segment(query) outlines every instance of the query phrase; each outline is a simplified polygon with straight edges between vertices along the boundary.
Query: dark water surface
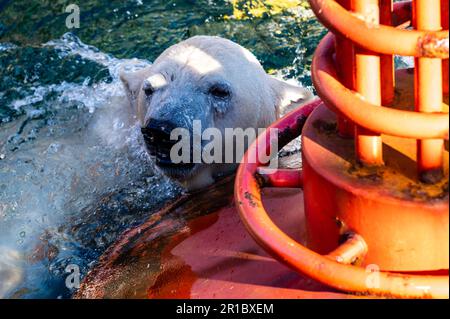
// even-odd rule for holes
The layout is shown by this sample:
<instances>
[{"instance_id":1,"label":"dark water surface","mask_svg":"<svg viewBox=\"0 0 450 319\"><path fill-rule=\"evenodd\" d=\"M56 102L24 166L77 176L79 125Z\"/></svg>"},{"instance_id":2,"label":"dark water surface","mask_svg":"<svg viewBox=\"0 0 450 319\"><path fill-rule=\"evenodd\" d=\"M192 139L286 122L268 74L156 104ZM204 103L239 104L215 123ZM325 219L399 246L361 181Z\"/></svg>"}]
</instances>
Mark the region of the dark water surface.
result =
<instances>
[{"instance_id":1,"label":"dark water surface","mask_svg":"<svg viewBox=\"0 0 450 319\"><path fill-rule=\"evenodd\" d=\"M191 36L203 34L227 37L250 49L258 58L268 72L301 82L305 86L311 86L309 70L312 54L324 31L302 0L298 7L291 6L294 1L279 1L280 7L266 5L260 1L238 1L233 7L233 1L139 1L84 0L79 2L81 17L79 29L67 29L65 22L68 14L63 11L70 2L56 0L2 1L0 5L0 297L15 297L68 298L73 291L65 286L67 264L77 265L83 275L106 248L123 230L138 223L162 205L180 194L181 189L157 173L142 148L139 130L124 109L125 100L118 74L121 68L138 68L149 64L167 47Z\"/></svg>"}]
</instances>

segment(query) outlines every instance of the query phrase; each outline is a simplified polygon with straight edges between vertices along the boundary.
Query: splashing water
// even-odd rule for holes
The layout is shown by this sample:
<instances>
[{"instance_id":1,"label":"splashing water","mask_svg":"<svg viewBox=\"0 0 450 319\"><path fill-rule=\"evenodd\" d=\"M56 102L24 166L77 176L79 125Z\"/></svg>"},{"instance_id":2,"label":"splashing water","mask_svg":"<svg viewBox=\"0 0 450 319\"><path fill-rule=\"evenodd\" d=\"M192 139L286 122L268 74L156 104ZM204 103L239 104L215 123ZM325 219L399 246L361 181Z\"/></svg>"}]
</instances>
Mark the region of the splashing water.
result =
<instances>
[{"instance_id":1,"label":"splashing water","mask_svg":"<svg viewBox=\"0 0 450 319\"><path fill-rule=\"evenodd\" d=\"M180 193L179 188L157 173L142 146L139 128L132 114L127 113L128 107L119 78L119 70L126 69L131 71L147 66L150 62L134 59L117 59L83 43L72 34L65 34L61 39L48 42L40 48L61 61L69 59L92 65L100 72L107 73L102 79L93 81L88 75L81 83L67 82L40 85L38 77L27 82L31 85L20 87L27 92L15 99L2 97L13 111L11 118L2 125L0 138L0 296L29 297L68 297L72 291L64 287L65 267L69 264L78 265L83 275L90 265L123 230L139 222L150 212ZM2 45L4 51L15 50L14 46Z\"/></svg>"}]
</instances>

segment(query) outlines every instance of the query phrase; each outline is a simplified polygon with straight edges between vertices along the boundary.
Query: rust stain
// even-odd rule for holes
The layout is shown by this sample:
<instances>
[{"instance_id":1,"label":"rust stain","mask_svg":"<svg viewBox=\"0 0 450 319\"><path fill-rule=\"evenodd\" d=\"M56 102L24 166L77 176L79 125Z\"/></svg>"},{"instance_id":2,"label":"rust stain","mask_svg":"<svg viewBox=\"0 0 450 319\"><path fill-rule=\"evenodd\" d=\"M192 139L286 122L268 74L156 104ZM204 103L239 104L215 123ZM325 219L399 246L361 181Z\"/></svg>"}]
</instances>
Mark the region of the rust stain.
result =
<instances>
[{"instance_id":1,"label":"rust stain","mask_svg":"<svg viewBox=\"0 0 450 319\"><path fill-rule=\"evenodd\" d=\"M370 180L368 181L376 182L380 182L384 179L383 178L385 172L384 167L378 166L370 166L362 165L358 163L354 163L348 170L348 173L353 176L359 179Z\"/></svg>"},{"instance_id":2,"label":"rust stain","mask_svg":"<svg viewBox=\"0 0 450 319\"><path fill-rule=\"evenodd\" d=\"M449 37L438 37L435 33L431 32L422 37L418 41L418 47L419 51L423 57L446 59L450 58L449 57Z\"/></svg>"},{"instance_id":3,"label":"rust stain","mask_svg":"<svg viewBox=\"0 0 450 319\"><path fill-rule=\"evenodd\" d=\"M244 196L245 198L248 202L251 207L258 207L257 201L256 203L254 196L251 193L247 191L248 192L245 192Z\"/></svg>"}]
</instances>

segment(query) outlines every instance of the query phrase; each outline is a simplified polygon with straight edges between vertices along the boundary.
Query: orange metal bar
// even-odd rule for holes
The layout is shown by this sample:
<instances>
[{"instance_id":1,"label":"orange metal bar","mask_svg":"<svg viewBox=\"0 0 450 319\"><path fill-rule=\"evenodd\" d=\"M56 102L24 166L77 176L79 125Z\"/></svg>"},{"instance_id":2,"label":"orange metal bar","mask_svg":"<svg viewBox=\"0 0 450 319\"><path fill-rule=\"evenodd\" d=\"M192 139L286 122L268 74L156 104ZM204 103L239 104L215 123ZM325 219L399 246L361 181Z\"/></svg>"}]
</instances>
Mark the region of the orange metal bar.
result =
<instances>
[{"instance_id":1,"label":"orange metal bar","mask_svg":"<svg viewBox=\"0 0 450 319\"><path fill-rule=\"evenodd\" d=\"M334 0L310 0L311 7L315 14L322 23L335 34L339 34L350 39L365 49L384 54L396 54L406 56L424 56L445 58L449 58L449 50L448 46L434 46L433 44L449 37L449 31L437 31L403 30L387 26L376 26L376 28L369 22L349 12ZM429 41L422 41L427 38Z\"/></svg>"},{"instance_id":2,"label":"orange metal bar","mask_svg":"<svg viewBox=\"0 0 450 319\"><path fill-rule=\"evenodd\" d=\"M415 59L415 107L417 112L423 112L427 113L438 112L442 112L443 93L442 90L442 60L437 58L421 57ZM419 140L417 143L417 161L420 180L426 183L434 183L440 180L443 176L443 160L444 140L432 139L430 140ZM416 29L421 30L430 31L441 30L441 25L440 0L413 0L413 24Z\"/></svg>"},{"instance_id":3,"label":"orange metal bar","mask_svg":"<svg viewBox=\"0 0 450 319\"><path fill-rule=\"evenodd\" d=\"M449 29L449 1L447 0L441 0L441 21L442 27L445 31ZM445 59L442 61L443 75L443 90L444 94L448 95L449 93L449 59Z\"/></svg>"},{"instance_id":4,"label":"orange metal bar","mask_svg":"<svg viewBox=\"0 0 450 319\"><path fill-rule=\"evenodd\" d=\"M335 43L336 47L336 60L342 62L337 64L337 72L342 84L348 88L353 90L355 86L355 56L353 43L349 40L339 35L336 35ZM341 136L346 137L353 137L355 128L354 129L354 124L344 117L340 116L338 119L338 129ZM337 2L339 2L343 7L347 9L351 9L351 0L341 0Z\"/></svg>"},{"instance_id":5,"label":"orange metal bar","mask_svg":"<svg viewBox=\"0 0 450 319\"><path fill-rule=\"evenodd\" d=\"M312 64L312 76L313 82L319 96L326 104L330 108L338 114L342 115L348 118L353 122L374 131L394 136L418 139L449 139L449 117L448 113L422 113L399 110L392 108L382 107L370 103L358 97L350 90L344 87L339 81L336 74L335 65L333 58L334 50L334 37L330 32L321 42L316 50Z\"/></svg>"},{"instance_id":6,"label":"orange metal bar","mask_svg":"<svg viewBox=\"0 0 450 319\"><path fill-rule=\"evenodd\" d=\"M373 104L377 105L381 105L381 93L380 56L375 53L359 47L355 47L355 63L356 71L355 88L357 92L361 94L364 99ZM381 137L378 132L371 131L365 128L356 126L355 135L356 158L363 164L368 165L383 165L382 152L382 142ZM368 20L375 25L379 25L379 7L378 0L352 0L352 10L362 15Z\"/></svg>"},{"instance_id":7,"label":"orange metal bar","mask_svg":"<svg viewBox=\"0 0 450 319\"><path fill-rule=\"evenodd\" d=\"M360 260L364 258L368 251L368 247L364 240L360 235L354 233L349 236L347 240L336 249L330 253L325 256L329 258L343 264L353 264Z\"/></svg>"},{"instance_id":8,"label":"orange metal bar","mask_svg":"<svg viewBox=\"0 0 450 319\"><path fill-rule=\"evenodd\" d=\"M394 98L395 90L394 63L393 56L384 54L380 56L381 72L381 100L383 105L388 105L392 103ZM393 5L392 0L380 0L380 24L392 26L392 21Z\"/></svg>"},{"instance_id":9,"label":"orange metal bar","mask_svg":"<svg viewBox=\"0 0 450 319\"><path fill-rule=\"evenodd\" d=\"M293 169L277 169L275 170L264 167L259 167L257 173L262 178L264 186L276 187L289 188L297 188L302 187L303 183L303 178L301 170Z\"/></svg>"}]
</instances>

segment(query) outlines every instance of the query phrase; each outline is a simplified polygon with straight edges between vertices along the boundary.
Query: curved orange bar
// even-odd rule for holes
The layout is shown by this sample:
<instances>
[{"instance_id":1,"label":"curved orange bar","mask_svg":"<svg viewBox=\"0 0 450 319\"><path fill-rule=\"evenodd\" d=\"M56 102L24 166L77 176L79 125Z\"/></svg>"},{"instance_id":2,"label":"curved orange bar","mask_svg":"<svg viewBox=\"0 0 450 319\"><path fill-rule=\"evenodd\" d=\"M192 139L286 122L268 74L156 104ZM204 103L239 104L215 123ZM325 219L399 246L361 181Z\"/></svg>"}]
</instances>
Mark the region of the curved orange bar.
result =
<instances>
[{"instance_id":1,"label":"curved orange bar","mask_svg":"<svg viewBox=\"0 0 450 319\"><path fill-rule=\"evenodd\" d=\"M367 245L362 237L358 234L352 233L347 240L336 249L325 256L342 264L353 264L359 260L357 259L363 259L367 253L368 249Z\"/></svg>"},{"instance_id":2,"label":"curved orange bar","mask_svg":"<svg viewBox=\"0 0 450 319\"><path fill-rule=\"evenodd\" d=\"M267 168L263 167L259 167L257 173L262 179L265 186L287 188L297 188L302 187L303 183L303 179L302 170L298 169L277 169L275 170L271 169L267 170Z\"/></svg>"},{"instance_id":3,"label":"curved orange bar","mask_svg":"<svg viewBox=\"0 0 450 319\"><path fill-rule=\"evenodd\" d=\"M334 45L334 36L330 33L326 35L317 48L312 63L312 76L313 82L318 94L328 107L361 126L375 132L401 137L417 139L449 139L449 115L445 113L424 113L404 111L376 105L366 102L360 98L352 91L343 86L338 79L333 61Z\"/></svg>"},{"instance_id":4,"label":"curved orange bar","mask_svg":"<svg viewBox=\"0 0 450 319\"><path fill-rule=\"evenodd\" d=\"M371 285L370 278L373 274L362 268L339 263L316 253L303 246L287 235L273 223L264 208L261 198L260 187L255 176L258 168L261 164L249 162L250 158L255 158L257 150L268 149L270 144L270 134L261 134L248 150L238 170L236 178L235 191L236 204L242 220L252 237L269 253L283 263L295 270L309 277L334 288L351 292L404 298L408 297L429 298L449 298L449 276L412 275L384 272L376 273L378 286ZM277 128L281 131L290 130L297 136L301 133L302 123L318 104L316 101L299 109L295 110L273 124L270 128Z\"/></svg>"},{"instance_id":5,"label":"curved orange bar","mask_svg":"<svg viewBox=\"0 0 450 319\"><path fill-rule=\"evenodd\" d=\"M327 28L333 32L348 38L362 47L372 51L384 54L423 57L430 57L449 58L449 53L448 42L449 34L448 30L431 32L426 31L408 30L401 30L393 27L375 24L371 25L370 22L364 20L349 12L334 0L309 0L311 7L317 17ZM439 46L434 44L447 38L447 45Z\"/></svg>"}]
</instances>

